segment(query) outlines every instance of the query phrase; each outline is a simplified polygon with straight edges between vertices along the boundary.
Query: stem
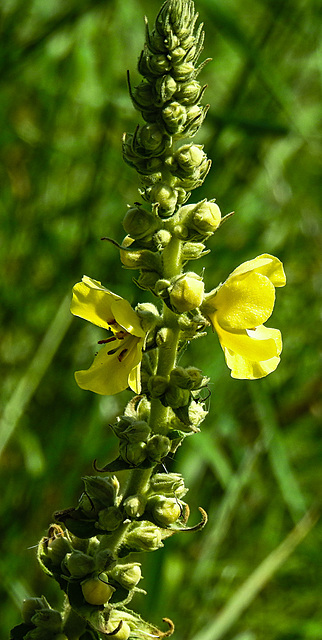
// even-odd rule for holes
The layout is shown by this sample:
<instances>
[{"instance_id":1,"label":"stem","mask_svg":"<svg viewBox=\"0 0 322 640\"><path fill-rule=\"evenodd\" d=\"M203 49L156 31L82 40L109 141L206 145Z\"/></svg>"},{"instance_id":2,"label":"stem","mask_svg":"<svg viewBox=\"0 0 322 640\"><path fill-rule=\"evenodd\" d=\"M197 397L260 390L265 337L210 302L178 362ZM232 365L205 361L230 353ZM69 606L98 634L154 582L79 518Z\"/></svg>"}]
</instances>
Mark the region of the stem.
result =
<instances>
[{"instance_id":1,"label":"stem","mask_svg":"<svg viewBox=\"0 0 322 640\"><path fill-rule=\"evenodd\" d=\"M157 375L168 377L176 362L180 329L178 322L178 316L173 312L164 304L163 307L163 325L166 330L165 334L165 338L158 348L158 360ZM181 251L182 240L172 236L172 239L164 250L163 255L163 277L169 279L181 274L182 270ZM169 408L163 406L159 399L152 399L151 403L150 426L154 433L166 435L169 429L168 424L168 420Z\"/></svg>"}]
</instances>

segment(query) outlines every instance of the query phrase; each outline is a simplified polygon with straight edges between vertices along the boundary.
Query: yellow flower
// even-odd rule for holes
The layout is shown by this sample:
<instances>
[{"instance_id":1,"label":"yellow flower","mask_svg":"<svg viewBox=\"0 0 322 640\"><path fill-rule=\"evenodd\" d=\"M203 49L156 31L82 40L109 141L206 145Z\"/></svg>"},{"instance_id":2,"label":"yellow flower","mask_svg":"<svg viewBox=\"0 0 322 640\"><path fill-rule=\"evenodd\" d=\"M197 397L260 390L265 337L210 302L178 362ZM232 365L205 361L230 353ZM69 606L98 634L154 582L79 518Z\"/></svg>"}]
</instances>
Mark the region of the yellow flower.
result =
<instances>
[{"instance_id":1,"label":"yellow flower","mask_svg":"<svg viewBox=\"0 0 322 640\"><path fill-rule=\"evenodd\" d=\"M267 328L262 324L272 315L275 299L275 287L284 286L286 281L282 263L275 257L267 254L263 254L241 265L233 271L225 282L218 289L207 294L201 308L203 313L207 316L217 333L225 355L226 362L231 371L232 377L240 379L255 379L263 377L275 370L280 360L280 354L283 347L280 330Z\"/></svg>"},{"instance_id":2,"label":"yellow flower","mask_svg":"<svg viewBox=\"0 0 322 640\"><path fill-rule=\"evenodd\" d=\"M82 281L73 286L73 296L71 304L71 311L73 315L78 316L98 326L112 331L114 335L98 342L105 345L98 353L89 369L75 372L76 383L83 389L89 390L102 395L113 395L129 387L136 393L140 393L140 365L142 357L142 350L146 333L142 328L137 314L126 300L104 288L101 283L84 275Z\"/></svg>"}]
</instances>

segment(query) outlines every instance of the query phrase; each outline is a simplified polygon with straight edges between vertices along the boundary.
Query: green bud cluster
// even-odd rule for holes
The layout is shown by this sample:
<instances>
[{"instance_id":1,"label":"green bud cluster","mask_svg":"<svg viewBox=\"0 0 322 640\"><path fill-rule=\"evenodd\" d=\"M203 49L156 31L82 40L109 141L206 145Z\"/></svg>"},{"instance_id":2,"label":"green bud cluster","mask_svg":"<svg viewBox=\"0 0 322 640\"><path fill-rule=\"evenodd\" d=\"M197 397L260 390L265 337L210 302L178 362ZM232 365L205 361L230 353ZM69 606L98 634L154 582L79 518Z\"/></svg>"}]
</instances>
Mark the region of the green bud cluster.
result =
<instances>
[{"instance_id":1,"label":"green bud cluster","mask_svg":"<svg viewBox=\"0 0 322 640\"><path fill-rule=\"evenodd\" d=\"M125 161L136 169L140 176L142 185L141 194L146 201L157 204L158 215L163 218L173 215L176 209L186 201L191 191L202 183L210 167L210 163L200 145L186 144L174 150L173 142L180 139L194 136L199 129L209 108L199 105L206 87L199 84L197 76L206 62L196 65L203 48L204 35L202 24L195 30L197 18L192 0L168 0L161 8L151 33L146 23L146 41L138 63L138 71L144 78L133 90L129 81L130 94L134 106L141 114L145 121L145 125L139 125L134 134L124 134L123 143L123 154Z\"/></svg>"},{"instance_id":2,"label":"green bud cluster","mask_svg":"<svg viewBox=\"0 0 322 640\"><path fill-rule=\"evenodd\" d=\"M63 632L63 618L60 612L51 608L46 599L42 596L41 598L29 598L24 601L22 607L22 617L24 622L21 626L24 632L26 640L67 640L67 636Z\"/></svg>"}]
</instances>

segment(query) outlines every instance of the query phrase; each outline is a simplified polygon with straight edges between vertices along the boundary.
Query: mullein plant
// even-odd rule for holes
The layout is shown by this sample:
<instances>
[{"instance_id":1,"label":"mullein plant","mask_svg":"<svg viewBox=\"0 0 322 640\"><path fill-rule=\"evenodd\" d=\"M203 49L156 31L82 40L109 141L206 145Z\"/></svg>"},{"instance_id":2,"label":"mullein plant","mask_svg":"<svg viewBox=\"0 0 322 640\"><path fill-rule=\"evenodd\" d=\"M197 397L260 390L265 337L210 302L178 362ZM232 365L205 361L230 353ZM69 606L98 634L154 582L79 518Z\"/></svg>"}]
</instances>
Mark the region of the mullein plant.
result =
<instances>
[{"instance_id":1,"label":"mullein plant","mask_svg":"<svg viewBox=\"0 0 322 640\"><path fill-rule=\"evenodd\" d=\"M129 302L87 275L73 287L71 313L106 330L99 342L102 346L88 369L76 372L75 379L80 388L102 395L113 395L130 387L133 397L111 427L119 443L118 457L99 469L94 465L96 475L84 477L84 489L77 506L55 513L55 521L39 544L38 559L43 570L57 582L66 595L63 612L52 609L44 597L27 599L23 605L23 622L11 631L12 640L98 640L108 637L121 640L171 636L174 624L165 617L166 631L161 631L127 607L134 595L141 592L141 553L159 550L165 539L181 531L196 531L204 526L208 516L201 507L200 524L188 527L189 508L184 499L187 491L181 474L166 472L166 461L189 436L198 433L207 413L205 401L209 379L195 366L181 367L177 358L191 340L208 336L213 348L217 348L216 333L233 378L253 380L264 377L275 370L279 362L282 345L280 331L263 325L273 313L275 288L286 284L282 263L274 256L263 254L241 264L214 290L206 293L202 275L190 269L190 262L207 254L206 244L230 214L223 217L214 199L187 204L192 190L203 183L211 164L202 146L191 141L200 128L209 108L201 103L206 87L199 83L198 76L207 61L197 64L203 45L204 33L192 0L166 0L159 12L151 32L146 21L146 41L138 63L142 81L134 88L128 77L129 91L134 106L145 121L123 137L124 161L138 172L140 201L128 206L123 222L126 235L121 245L109 238L105 239L117 246L123 267L137 272L133 283L151 294L152 303L139 303L133 309Z\"/></svg>"}]
</instances>

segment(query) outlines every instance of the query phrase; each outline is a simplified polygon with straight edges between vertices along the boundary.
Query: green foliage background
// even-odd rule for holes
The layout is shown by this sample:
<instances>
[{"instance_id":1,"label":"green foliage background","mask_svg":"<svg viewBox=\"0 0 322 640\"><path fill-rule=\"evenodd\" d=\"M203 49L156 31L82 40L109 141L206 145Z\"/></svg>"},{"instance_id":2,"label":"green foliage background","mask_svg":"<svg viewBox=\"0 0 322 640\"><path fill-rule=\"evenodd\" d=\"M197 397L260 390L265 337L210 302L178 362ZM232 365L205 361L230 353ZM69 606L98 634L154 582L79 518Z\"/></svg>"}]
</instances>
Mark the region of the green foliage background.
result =
<instances>
[{"instance_id":1,"label":"green foliage background","mask_svg":"<svg viewBox=\"0 0 322 640\"><path fill-rule=\"evenodd\" d=\"M287 289L277 291L277 306L269 326L281 328L284 338L283 359L277 371L266 380L253 382L231 380L215 335L190 345L181 363L199 365L211 379L210 413L201 434L188 439L168 468L183 473L190 488L191 524L197 522L199 504L207 510L211 520L202 533L181 535L166 541L165 549L146 557L143 573L148 596L138 596L133 606L157 625L164 615L175 620L178 640L189 640L215 620L218 612L268 554L282 541L308 507L321 503L321 251L321 41L319 0L198 0L197 8L206 26L205 56L214 58L202 73L211 107L199 137L213 163L205 184L194 192L191 201L215 197L223 212L237 212L209 242L213 252L202 260L208 290L224 280L239 263L267 251L283 259L288 279ZM143 14L152 22L161 4L156 0L1 0L0 117L0 149L1 337L0 354L2 423L0 428L1 482L0 628L5 639L11 626L20 622L19 604L24 596L45 594L53 606L61 604L61 594L37 566L33 546L45 532L54 510L74 505L82 489L81 476L92 473L92 459L104 463L114 454L115 442L108 426L129 396L127 392L109 399L81 391L74 382L73 371L90 363L101 333L68 314L71 287L86 273L135 303L148 298L132 285L132 273L121 269L117 251L99 238L109 235L120 242L124 234L121 223L127 204L138 199L136 174L121 161L121 133L133 130L139 118L127 96L126 69L130 69L134 84L139 80L135 66L144 38ZM238 640L311 640L322 637L321 580L321 527L319 523L245 611L230 623L222 637Z\"/></svg>"}]
</instances>

